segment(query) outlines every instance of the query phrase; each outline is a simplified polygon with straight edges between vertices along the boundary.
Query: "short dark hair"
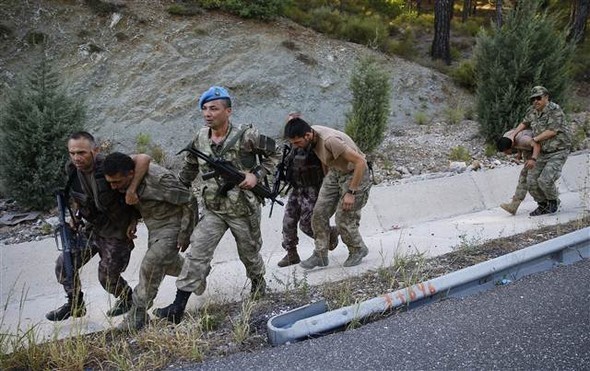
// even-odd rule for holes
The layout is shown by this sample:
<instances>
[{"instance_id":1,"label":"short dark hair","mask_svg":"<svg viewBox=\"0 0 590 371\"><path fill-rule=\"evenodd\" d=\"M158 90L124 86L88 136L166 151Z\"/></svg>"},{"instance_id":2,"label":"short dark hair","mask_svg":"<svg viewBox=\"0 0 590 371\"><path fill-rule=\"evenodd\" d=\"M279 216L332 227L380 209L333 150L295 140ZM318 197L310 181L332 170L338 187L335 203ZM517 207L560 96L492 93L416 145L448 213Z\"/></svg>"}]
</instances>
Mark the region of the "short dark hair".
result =
<instances>
[{"instance_id":1,"label":"short dark hair","mask_svg":"<svg viewBox=\"0 0 590 371\"><path fill-rule=\"evenodd\" d=\"M312 132L311 126L304 120L299 117L295 117L287 122L285 126L284 133L284 137L288 139L292 139L298 137L303 137L307 133Z\"/></svg>"},{"instance_id":2,"label":"short dark hair","mask_svg":"<svg viewBox=\"0 0 590 371\"><path fill-rule=\"evenodd\" d=\"M498 151L503 152L507 150L512 148L513 142L510 138L504 137L502 137L497 140L496 145Z\"/></svg>"},{"instance_id":3,"label":"short dark hair","mask_svg":"<svg viewBox=\"0 0 590 371\"><path fill-rule=\"evenodd\" d=\"M114 152L105 157L103 164L103 170L105 175L113 176L119 173L126 175L135 168L135 164L132 158L129 156L120 152Z\"/></svg>"},{"instance_id":4,"label":"short dark hair","mask_svg":"<svg viewBox=\"0 0 590 371\"><path fill-rule=\"evenodd\" d=\"M93 135L86 131L78 131L69 135L68 140L74 140L85 139L89 141L94 147L96 147L96 143L95 139Z\"/></svg>"}]
</instances>

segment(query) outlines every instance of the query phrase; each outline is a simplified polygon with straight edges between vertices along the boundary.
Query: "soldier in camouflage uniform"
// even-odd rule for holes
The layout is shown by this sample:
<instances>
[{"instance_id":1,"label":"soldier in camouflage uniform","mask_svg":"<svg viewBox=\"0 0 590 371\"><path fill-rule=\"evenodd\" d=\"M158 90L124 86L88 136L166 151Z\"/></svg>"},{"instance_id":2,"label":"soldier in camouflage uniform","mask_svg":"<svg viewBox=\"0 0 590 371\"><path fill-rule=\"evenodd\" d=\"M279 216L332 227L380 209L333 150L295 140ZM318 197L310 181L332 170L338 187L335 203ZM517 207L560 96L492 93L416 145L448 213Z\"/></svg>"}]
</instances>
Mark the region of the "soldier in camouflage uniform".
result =
<instances>
[{"instance_id":1,"label":"soldier in camouflage uniform","mask_svg":"<svg viewBox=\"0 0 590 371\"><path fill-rule=\"evenodd\" d=\"M69 136L68 147L70 162L66 167L69 177L66 189L73 200L76 212L85 223L85 230L88 240L87 248L80 250L74 249L72 259L74 270L74 279L71 285L66 281L63 252L57 259L55 271L58 282L64 285L68 300L63 306L46 314L46 318L51 321L62 321L72 316L77 317L85 315L86 311L78 270L98 253L100 257L98 272L99 281L105 290L119 299L107 313L108 316L116 316L128 311L132 304L132 290L121 274L127 267L134 244L132 240L135 236L135 229L139 215L136 210L125 204L123 196L110 188L104 177L103 166L104 156L98 153L98 148L93 136L86 132L76 132ZM149 163L149 156L137 156L138 166L136 172L140 174L146 171Z\"/></svg>"},{"instance_id":2,"label":"soldier in camouflage uniform","mask_svg":"<svg viewBox=\"0 0 590 371\"><path fill-rule=\"evenodd\" d=\"M118 151L107 156L104 162L105 177L113 189L125 193L130 189L132 193L137 195L138 201L135 206L141 214L149 233L148 238L148 249L140 265L139 281L133 292L133 307L119 328L126 330L138 330L144 327L149 321L147 310L152 304L157 294L159 286L166 275L177 277L181 270L185 259L178 253L185 251L189 244L189 238L194 226L196 211L191 201L190 192L170 171L156 164L151 163L147 173L142 179L134 179L139 182L138 186L132 185L135 175L133 158Z\"/></svg>"},{"instance_id":3,"label":"soldier in camouflage uniform","mask_svg":"<svg viewBox=\"0 0 590 371\"><path fill-rule=\"evenodd\" d=\"M206 280L211 268L210 264L217 245L229 228L236 241L239 256L246 269L247 276L251 281L251 295L254 300L265 294L266 287L264 262L260 253L262 242L260 227L261 217L261 200L250 190L258 183L278 164L279 158L274 140L262 135L251 125L236 127L230 122L231 108L231 99L225 88L213 86L200 96L199 105L205 120L206 126L198 131L191 144L193 148L213 157L226 160L245 175L245 179L238 185L227 190L224 186L225 181L219 177L213 177L203 180L201 195L204 206L202 217L190 237L191 247L185 258L182 270L176 282L177 290L175 301L168 306L154 311L156 316L178 323L182 319L186 304L192 292L200 296L206 288ZM210 173L212 169L208 163L188 152L179 176L182 183L189 186L199 173L203 174Z\"/></svg>"},{"instance_id":4,"label":"soldier in camouflage uniform","mask_svg":"<svg viewBox=\"0 0 590 371\"><path fill-rule=\"evenodd\" d=\"M507 155L511 155L515 151L517 152L516 159L519 160L523 159L526 163L532 155L534 146L538 146L537 151L540 149L539 145L532 141L533 134L531 130L529 129L524 130L514 136L514 142L511 138L513 137L514 129L504 133L503 137L498 140L496 144L498 151L502 152ZM510 202L500 204L501 208L513 215L515 215L519 206L526 196L528 191L527 178L529 167L525 164L520 173L518 183L513 197Z\"/></svg>"},{"instance_id":5,"label":"soldier in camouflage uniform","mask_svg":"<svg viewBox=\"0 0 590 371\"><path fill-rule=\"evenodd\" d=\"M360 222L361 212L368 199L372 183L369 176L368 166L364 155L349 136L334 129L317 125L311 126L301 118L297 117L290 120L286 124L284 133L294 147L303 148L311 147L324 166L329 169L323 181L313 212L312 223L315 239L315 250L311 257L300 264L304 269L311 269L317 266L327 266L330 235L329 219L335 214L336 225L343 241L349 249L349 256L343 265L347 267L358 265L368 253L368 249L361 237L358 229Z\"/></svg>"},{"instance_id":6,"label":"soldier in camouflage uniform","mask_svg":"<svg viewBox=\"0 0 590 371\"><path fill-rule=\"evenodd\" d=\"M532 129L534 142L540 144L540 154L533 153L526 165L530 169L527 176L527 183L529 191L539 206L529 215L533 216L554 213L558 210L560 202L558 189L555 183L559 178L571 148L571 138L564 113L558 104L550 101L548 90L542 86L536 86L532 88L530 97L532 104L523 120L517 127L513 135L515 136L521 131L527 128Z\"/></svg>"},{"instance_id":7,"label":"soldier in camouflage uniform","mask_svg":"<svg viewBox=\"0 0 590 371\"><path fill-rule=\"evenodd\" d=\"M322 164L310 147L300 148L289 146L287 155L284 159L285 179L291 189L284 213L282 232L283 239L282 246L288 253L278 263L279 268L300 263L300 258L296 248L299 241L297 231L298 223L300 229L309 237L314 238L311 222L314 208L324 176L324 169ZM331 225L329 250L335 249L338 243L338 229ZM288 114L287 121L301 116L300 112L296 111Z\"/></svg>"},{"instance_id":8,"label":"soldier in camouflage uniform","mask_svg":"<svg viewBox=\"0 0 590 371\"><path fill-rule=\"evenodd\" d=\"M285 160L286 180L292 189L289 195L284 214L282 232L283 239L282 246L288 253L278 263L279 268L300 263L300 258L297 251L298 240L297 225L309 237L314 238L312 226L312 216L324 175L323 168L321 162L309 146L305 148L291 148L288 156ZM338 229L334 226L330 226L330 237L329 250L333 250L338 245Z\"/></svg>"}]
</instances>

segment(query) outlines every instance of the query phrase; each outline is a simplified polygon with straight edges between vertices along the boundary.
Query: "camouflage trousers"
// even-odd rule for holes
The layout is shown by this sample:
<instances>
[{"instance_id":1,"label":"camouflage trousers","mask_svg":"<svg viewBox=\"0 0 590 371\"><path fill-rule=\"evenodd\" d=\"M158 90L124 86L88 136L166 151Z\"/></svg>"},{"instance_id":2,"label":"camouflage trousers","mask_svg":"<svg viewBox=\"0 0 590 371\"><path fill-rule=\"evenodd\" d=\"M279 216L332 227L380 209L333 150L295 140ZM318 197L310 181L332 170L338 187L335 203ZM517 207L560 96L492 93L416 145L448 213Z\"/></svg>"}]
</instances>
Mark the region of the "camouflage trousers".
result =
<instances>
[{"instance_id":1,"label":"camouflage trousers","mask_svg":"<svg viewBox=\"0 0 590 371\"><path fill-rule=\"evenodd\" d=\"M166 275L177 277L180 273L185 260L179 252L177 244L179 228L169 228L171 229L158 230L156 235L152 235L151 230L148 240L148 248L140 266L139 281L133 292L133 302L136 307L141 308L150 308L157 294L160 284Z\"/></svg>"},{"instance_id":2,"label":"camouflage trousers","mask_svg":"<svg viewBox=\"0 0 590 371\"><path fill-rule=\"evenodd\" d=\"M206 290L206 279L211 269L211 263L215 250L224 234L229 229L235 239L239 257L246 270L247 277L251 279L263 276L265 272L264 262L260 252L262 241L260 228L261 214L261 208L259 204L251 211L251 215L235 216L217 213L204 207L202 218L198 223L191 236L191 244L190 249L186 255L182 269L175 284L179 290L193 292L199 296Z\"/></svg>"},{"instance_id":3,"label":"camouflage trousers","mask_svg":"<svg viewBox=\"0 0 590 371\"><path fill-rule=\"evenodd\" d=\"M537 160L534 168L528 171L527 182L529 192L537 203L542 203L558 199L559 193L556 182L561 175L562 169L567 159L569 152L568 150L562 150L551 153L542 153Z\"/></svg>"},{"instance_id":4,"label":"camouflage trousers","mask_svg":"<svg viewBox=\"0 0 590 371\"><path fill-rule=\"evenodd\" d=\"M513 198L521 201L524 200L528 191L527 178L529 170L524 165L521 171L519 177L516 189ZM532 156L532 152L523 152L522 158L525 162Z\"/></svg>"},{"instance_id":5,"label":"camouflage trousers","mask_svg":"<svg viewBox=\"0 0 590 371\"><path fill-rule=\"evenodd\" d=\"M314 233L315 253L321 256L325 256L328 252L330 233L329 219L335 214L336 227L338 228L342 240L347 246L351 254L363 248L367 248L359 232L359 228L362 208L367 204L372 183L370 179L368 170L365 171L363 178L359 187L359 191L355 196L355 202L352 209L347 211L342 210L342 199L348 189L348 186L352 177L352 173L344 173L331 168L324 179L313 211L312 220L312 226Z\"/></svg>"},{"instance_id":6,"label":"camouflage trousers","mask_svg":"<svg viewBox=\"0 0 590 371\"><path fill-rule=\"evenodd\" d=\"M313 210L317 200L319 192L319 187L311 186L306 187L294 187L289 195L287 203L285 207L283 220L282 233L283 240L282 247L286 250L296 249L299 241L297 228L298 226L308 236L312 238L314 237L312 226L312 220Z\"/></svg>"},{"instance_id":7,"label":"camouflage trousers","mask_svg":"<svg viewBox=\"0 0 590 371\"><path fill-rule=\"evenodd\" d=\"M133 241L128 239L106 238L98 236L94 234L89 234L87 247L83 249L74 249L72 252L72 262L74 269L74 282L71 284L66 283L66 278L63 253L60 254L56 262L55 272L58 282L63 285L68 296L77 296L81 290L81 285L79 277L79 270L97 254L101 257L98 268L98 279L104 289L108 292L116 297L120 297L131 290L127 282L121 275L127 268L134 245Z\"/></svg>"}]
</instances>

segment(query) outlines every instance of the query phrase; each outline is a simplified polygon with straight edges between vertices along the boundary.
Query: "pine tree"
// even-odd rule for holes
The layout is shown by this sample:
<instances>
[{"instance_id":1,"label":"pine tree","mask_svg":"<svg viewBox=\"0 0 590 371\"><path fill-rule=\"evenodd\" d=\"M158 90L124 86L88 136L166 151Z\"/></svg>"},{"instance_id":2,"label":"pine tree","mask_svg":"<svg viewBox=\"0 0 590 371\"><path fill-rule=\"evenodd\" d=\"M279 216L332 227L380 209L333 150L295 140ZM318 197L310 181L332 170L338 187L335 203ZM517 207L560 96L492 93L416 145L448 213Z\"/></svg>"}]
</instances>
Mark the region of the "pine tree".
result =
<instances>
[{"instance_id":1,"label":"pine tree","mask_svg":"<svg viewBox=\"0 0 590 371\"><path fill-rule=\"evenodd\" d=\"M0 111L0 171L6 192L22 206L38 210L47 210L54 206L53 190L64 186L64 174L63 167L67 158L66 141L69 134L82 129L84 125L85 111L83 104L68 96L61 88L58 75L52 69L47 60L43 59L30 75L27 82L23 82L9 95L6 103Z\"/></svg>"},{"instance_id":2,"label":"pine tree","mask_svg":"<svg viewBox=\"0 0 590 371\"><path fill-rule=\"evenodd\" d=\"M530 89L537 85L545 86L550 92L551 100L563 106L566 104L567 87L571 84L570 68L573 51L573 45L566 43L565 32L558 30L555 19L540 11L539 6L536 2L527 1L522 3L507 16L503 28L493 26L490 32L483 31L478 36L474 55L477 84L477 108L481 132L489 142L493 142L506 131L517 125L522 119L530 104L529 99Z\"/></svg>"},{"instance_id":3,"label":"pine tree","mask_svg":"<svg viewBox=\"0 0 590 371\"><path fill-rule=\"evenodd\" d=\"M365 58L360 61L354 69L351 77L350 86L353 95L352 108L346 116L347 121L345 127L345 131L355 142L359 146L360 150L367 154L371 152L380 145L384 137L384 132L387 126L387 121L389 110L391 91L389 83L389 77L386 72L380 69L374 60L369 58Z\"/></svg>"}]
</instances>

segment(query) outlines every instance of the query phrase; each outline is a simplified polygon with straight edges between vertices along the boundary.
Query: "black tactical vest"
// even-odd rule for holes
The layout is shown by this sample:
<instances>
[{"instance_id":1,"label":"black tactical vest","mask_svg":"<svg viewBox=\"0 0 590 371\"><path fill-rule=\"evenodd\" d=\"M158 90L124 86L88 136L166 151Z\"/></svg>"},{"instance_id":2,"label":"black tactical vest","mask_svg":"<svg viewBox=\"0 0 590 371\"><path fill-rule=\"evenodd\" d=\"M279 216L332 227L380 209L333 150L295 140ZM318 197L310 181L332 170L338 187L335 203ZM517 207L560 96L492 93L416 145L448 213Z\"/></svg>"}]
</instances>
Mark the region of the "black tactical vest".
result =
<instances>
[{"instance_id":1,"label":"black tactical vest","mask_svg":"<svg viewBox=\"0 0 590 371\"><path fill-rule=\"evenodd\" d=\"M292 187L310 187L308 186L320 187L322 183L324 175L321 162L311 148L302 149L300 148L293 148L288 160L287 164L286 179Z\"/></svg>"},{"instance_id":2,"label":"black tactical vest","mask_svg":"<svg viewBox=\"0 0 590 371\"><path fill-rule=\"evenodd\" d=\"M109 183L105 179L103 168L104 155L100 154L94 158L94 177L97 188L97 200L87 193L79 178L78 171L72 163L68 164L69 184L70 182L69 194L77 203L79 212L82 217L96 227L101 227L106 225L109 221L126 227L129 223L131 219L137 217L137 211L132 207L125 203L124 194L111 188Z\"/></svg>"}]
</instances>

